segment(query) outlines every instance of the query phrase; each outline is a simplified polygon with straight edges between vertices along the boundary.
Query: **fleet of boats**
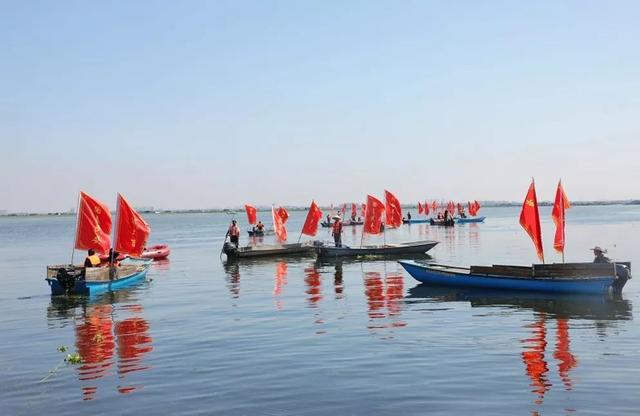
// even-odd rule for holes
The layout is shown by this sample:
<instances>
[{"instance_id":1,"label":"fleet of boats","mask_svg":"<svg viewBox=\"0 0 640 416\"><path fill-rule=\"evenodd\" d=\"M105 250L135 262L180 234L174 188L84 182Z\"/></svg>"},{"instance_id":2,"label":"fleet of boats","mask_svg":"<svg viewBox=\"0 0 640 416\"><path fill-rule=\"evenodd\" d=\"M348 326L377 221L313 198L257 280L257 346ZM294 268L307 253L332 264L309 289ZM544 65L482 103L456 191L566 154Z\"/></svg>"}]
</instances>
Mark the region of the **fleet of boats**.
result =
<instances>
[{"instance_id":1,"label":"fleet of boats","mask_svg":"<svg viewBox=\"0 0 640 416\"><path fill-rule=\"evenodd\" d=\"M273 231L250 229L248 234L255 239L251 245L240 246L237 238L223 243L222 251L229 261L286 256L316 256L320 259L354 258L372 256L392 257L398 259L401 266L416 280L425 284L516 291L585 294L620 293L631 276L631 264L627 262L605 263L561 263L545 264L542 249L539 214L533 181L524 202L519 222L531 237L542 263L529 266L509 265L475 266L453 266L405 259L427 253L440 242L431 240L376 244L363 244L365 234L377 235L399 226L422 223L437 226L484 222L486 217L476 215L481 205L476 201L468 204L470 216L457 204L458 217L451 216L456 207L453 202L447 203L445 212L429 218L430 206L435 214L438 207L436 202L419 204L418 213L428 216L424 218L403 218L399 200L391 193L385 190L385 203L370 195L361 207L363 219L341 222L337 213L333 217L336 223L322 222L323 213L313 200L300 234L315 237L319 226L332 228L333 242L313 240L288 244L286 224L289 215L286 209L272 207ZM150 227L119 193L112 246L111 241L111 216L107 206L84 193L80 192L74 249L90 250L84 265L69 264L48 265L46 279L53 295L77 294L91 295L128 286L144 279L152 261L166 259L170 254L170 246L163 244L146 247ZM559 182L552 216L557 227L554 243L555 250L564 253L564 215L570 204ZM361 245L350 246L342 244L341 235L343 226L362 226ZM245 205L249 224L257 224L257 210L250 205ZM262 245L262 238L256 239L270 233L275 235L275 243ZM101 260L96 261L91 256L95 251ZM352 203L352 216L356 215L356 205ZM239 236L236 227L233 235ZM344 216L346 203L341 211Z\"/></svg>"}]
</instances>

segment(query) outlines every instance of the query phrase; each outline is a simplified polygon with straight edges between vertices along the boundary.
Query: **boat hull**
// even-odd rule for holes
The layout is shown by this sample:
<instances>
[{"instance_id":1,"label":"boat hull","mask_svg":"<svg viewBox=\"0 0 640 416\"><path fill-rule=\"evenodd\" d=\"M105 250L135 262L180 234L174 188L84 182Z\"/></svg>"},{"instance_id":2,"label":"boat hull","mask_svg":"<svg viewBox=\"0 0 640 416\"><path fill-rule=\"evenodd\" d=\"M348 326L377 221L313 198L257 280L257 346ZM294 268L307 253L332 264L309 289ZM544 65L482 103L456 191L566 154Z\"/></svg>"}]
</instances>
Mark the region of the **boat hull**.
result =
<instances>
[{"instance_id":1,"label":"boat hull","mask_svg":"<svg viewBox=\"0 0 640 416\"><path fill-rule=\"evenodd\" d=\"M316 247L316 251L319 257L346 257L369 256L387 256L413 254L424 254L438 244L438 241L420 241L422 242L407 243L394 245L376 246L350 247L346 246L338 247L323 244Z\"/></svg>"},{"instance_id":2,"label":"boat hull","mask_svg":"<svg viewBox=\"0 0 640 416\"><path fill-rule=\"evenodd\" d=\"M456 218L456 223L476 223L485 222L483 221L487 218L484 216L482 217L474 217L460 218Z\"/></svg>"},{"instance_id":3,"label":"boat hull","mask_svg":"<svg viewBox=\"0 0 640 416\"><path fill-rule=\"evenodd\" d=\"M46 280L50 287L52 296L65 295L81 295L90 296L106 292L125 288L135 284L144 279L148 270L152 260L148 259L136 260L132 261L139 267L128 268L123 275L111 280L109 279L94 280L82 278L76 278L72 283L65 286L55 275L60 266L49 266ZM109 273L108 268L94 268L97 269L103 269L99 272ZM83 267L77 266L73 266L77 270L83 269Z\"/></svg>"},{"instance_id":4,"label":"boat hull","mask_svg":"<svg viewBox=\"0 0 640 416\"><path fill-rule=\"evenodd\" d=\"M426 218L422 219L410 219L412 220L405 219L403 220L403 224L414 224L425 223L429 223L430 221L430 219Z\"/></svg>"},{"instance_id":5,"label":"boat hull","mask_svg":"<svg viewBox=\"0 0 640 416\"><path fill-rule=\"evenodd\" d=\"M489 289L511 290L522 291L574 294L603 294L613 291L621 291L624 284L616 283L617 279L615 275L608 275L585 277L540 278L511 276L494 276L475 274L468 272L456 272L455 269L462 270L461 268L441 268L424 265L409 261L399 261L404 269L417 281L424 283L457 287L469 287Z\"/></svg>"},{"instance_id":6,"label":"boat hull","mask_svg":"<svg viewBox=\"0 0 640 416\"><path fill-rule=\"evenodd\" d=\"M349 226L353 226L362 225L365 223L362 221L345 221L342 223L343 227ZM333 223L328 223L325 221L321 222L321 224L322 228L328 228L332 227Z\"/></svg>"},{"instance_id":7,"label":"boat hull","mask_svg":"<svg viewBox=\"0 0 640 416\"><path fill-rule=\"evenodd\" d=\"M439 226L454 226L455 222L453 219L446 220L442 219L435 219L433 218L429 220L430 225Z\"/></svg>"},{"instance_id":8,"label":"boat hull","mask_svg":"<svg viewBox=\"0 0 640 416\"><path fill-rule=\"evenodd\" d=\"M236 248L233 244L226 242L223 247L223 251L227 256L229 258L250 258L275 256L298 255L309 255L314 253L314 247L308 243L299 243L268 246L269 245L257 246L248 246Z\"/></svg>"},{"instance_id":9,"label":"boat hull","mask_svg":"<svg viewBox=\"0 0 640 416\"><path fill-rule=\"evenodd\" d=\"M162 245L158 245L150 247L142 253L140 257L142 258L156 260L161 260L167 258L170 254L170 249L168 245L164 244Z\"/></svg>"}]
</instances>

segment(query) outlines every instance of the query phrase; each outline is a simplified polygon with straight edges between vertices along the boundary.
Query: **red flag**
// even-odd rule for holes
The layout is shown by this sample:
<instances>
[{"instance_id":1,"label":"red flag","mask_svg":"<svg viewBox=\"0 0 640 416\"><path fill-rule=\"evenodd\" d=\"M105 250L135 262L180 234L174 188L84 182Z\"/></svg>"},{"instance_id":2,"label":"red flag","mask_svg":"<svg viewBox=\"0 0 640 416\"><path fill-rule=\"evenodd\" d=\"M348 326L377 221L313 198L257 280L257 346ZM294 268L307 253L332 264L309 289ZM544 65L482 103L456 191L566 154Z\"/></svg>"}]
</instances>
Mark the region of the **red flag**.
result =
<instances>
[{"instance_id":1,"label":"red flag","mask_svg":"<svg viewBox=\"0 0 640 416\"><path fill-rule=\"evenodd\" d=\"M438 208L438 204L436 200L432 201L432 209L434 213L436 212Z\"/></svg>"},{"instance_id":2,"label":"red flag","mask_svg":"<svg viewBox=\"0 0 640 416\"><path fill-rule=\"evenodd\" d=\"M249 224L253 224L252 225L257 223L257 209L251 205L245 204L245 209L246 211Z\"/></svg>"},{"instance_id":3,"label":"red flag","mask_svg":"<svg viewBox=\"0 0 640 416\"><path fill-rule=\"evenodd\" d=\"M285 225L285 221L279 212L284 208L279 208L277 213L272 206L272 215L274 226L274 230L277 237L280 241L286 241L287 237L287 231Z\"/></svg>"},{"instance_id":4,"label":"red flag","mask_svg":"<svg viewBox=\"0 0 640 416\"><path fill-rule=\"evenodd\" d=\"M375 197L368 195L367 198L363 232L370 234L379 234L382 223L382 215L385 211L385 207L383 203Z\"/></svg>"},{"instance_id":5,"label":"red flag","mask_svg":"<svg viewBox=\"0 0 640 416\"><path fill-rule=\"evenodd\" d=\"M473 204L469 201L468 202L468 207L469 215L474 216L475 216L475 214L473 208L474 208Z\"/></svg>"},{"instance_id":6,"label":"red flag","mask_svg":"<svg viewBox=\"0 0 640 416\"><path fill-rule=\"evenodd\" d=\"M554 241L554 248L561 253L564 251L565 243L565 210L570 208L570 203L564 191L560 181L559 181L555 198L555 200L552 212L552 217L556 226L556 229Z\"/></svg>"},{"instance_id":7,"label":"red flag","mask_svg":"<svg viewBox=\"0 0 640 416\"><path fill-rule=\"evenodd\" d=\"M112 224L111 215L107 206L103 203L91 197L84 192L80 192L80 199L77 220L75 248L84 250L93 249L98 253L105 254L109 252L110 244L110 236Z\"/></svg>"},{"instance_id":8,"label":"red flag","mask_svg":"<svg viewBox=\"0 0 640 416\"><path fill-rule=\"evenodd\" d=\"M355 218L357 215L357 207L355 203L353 203L352 202L351 213L352 218Z\"/></svg>"},{"instance_id":9,"label":"red flag","mask_svg":"<svg viewBox=\"0 0 640 416\"><path fill-rule=\"evenodd\" d=\"M447 210L449 211L449 215L452 216L454 215L455 206L453 202L454 201L449 201L447 205Z\"/></svg>"},{"instance_id":10,"label":"red flag","mask_svg":"<svg viewBox=\"0 0 640 416\"><path fill-rule=\"evenodd\" d=\"M419 200L418 205L418 214L422 214L424 210L423 209L422 203Z\"/></svg>"},{"instance_id":11,"label":"red flag","mask_svg":"<svg viewBox=\"0 0 640 416\"><path fill-rule=\"evenodd\" d=\"M146 221L132 208L128 202L122 195L118 194L118 198L117 202L118 208L117 213L116 238L114 250L122 254L129 254L135 256L141 255L146 245L148 237L150 233L150 228Z\"/></svg>"},{"instance_id":12,"label":"red flag","mask_svg":"<svg viewBox=\"0 0 640 416\"><path fill-rule=\"evenodd\" d=\"M321 219L323 214L322 212L313 200L308 212L304 225L302 229L302 234L313 236L317 235L318 224Z\"/></svg>"},{"instance_id":13,"label":"red flag","mask_svg":"<svg viewBox=\"0 0 640 416\"><path fill-rule=\"evenodd\" d=\"M476 199L474 202L474 215L478 215L477 214L481 207L478 201Z\"/></svg>"},{"instance_id":14,"label":"red flag","mask_svg":"<svg viewBox=\"0 0 640 416\"><path fill-rule=\"evenodd\" d=\"M366 209L366 205L364 202L361 206L361 217L364 218Z\"/></svg>"},{"instance_id":15,"label":"red flag","mask_svg":"<svg viewBox=\"0 0 640 416\"><path fill-rule=\"evenodd\" d=\"M457 205L457 209L458 215L461 215L463 210L462 207L462 206L458 201Z\"/></svg>"},{"instance_id":16,"label":"red flag","mask_svg":"<svg viewBox=\"0 0 640 416\"><path fill-rule=\"evenodd\" d=\"M385 225L392 228L396 228L402 226L402 211L400 203L398 199L389 191L385 190Z\"/></svg>"},{"instance_id":17,"label":"red flag","mask_svg":"<svg viewBox=\"0 0 640 416\"><path fill-rule=\"evenodd\" d=\"M522 207L520 218L520 223L525 230L529 235L533 241L538 256L544 264L544 258L540 222L537 199L536 195L534 182L532 181Z\"/></svg>"},{"instance_id":18,"label":"red flag","mask_svg":"<svg viewBox=\"0 0 640 416\"><path fill-rule=\"evenodd\" d=\"M424 213L425 215L429 215L429 206L428 201L425 201L424 209Z\"/></svg>"},{"instance_id":19,"label":"red flag","mask_svg":"<svg viewBox=\"0 0 640 416\"><path fill-rule=\"evenodd\" d=\"M288 211L283 207L279 207L279 208L277 211L277 215L282 219L282 223L285 224L287 221L289 217Z\"/></svg>"},{"instance_id":20,"label":"red flag","mask_svg":"<svg viewBox=\"0 0 640 416\"><path fill-rule=\"evenodd\" d=\"M341 209L341 215L343 219L344 219L344 218L346 211L346 204L343 204L342 208Z\"/></svg>"}]
</instances>

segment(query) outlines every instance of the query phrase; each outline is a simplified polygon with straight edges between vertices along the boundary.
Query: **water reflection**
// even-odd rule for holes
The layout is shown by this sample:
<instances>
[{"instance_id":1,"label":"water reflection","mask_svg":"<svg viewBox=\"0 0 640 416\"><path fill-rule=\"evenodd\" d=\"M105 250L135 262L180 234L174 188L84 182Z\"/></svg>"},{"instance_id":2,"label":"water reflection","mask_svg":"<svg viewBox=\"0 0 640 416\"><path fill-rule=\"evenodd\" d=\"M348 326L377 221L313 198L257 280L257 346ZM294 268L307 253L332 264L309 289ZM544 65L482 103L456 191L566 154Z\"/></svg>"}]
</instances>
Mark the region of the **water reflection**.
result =
<instances>
[{"instance_id":1,"label":"water reflection","mask_svg":"<svg viewBox=\"0 0 640 416\"><path fill-rule=\"evenodd\" d=\"M368 329L374 331L387 330L406 326L406 323L400 319L403 304L404 290L404 280L402 274L397 272L384 272L384 281L380 272L364 272L363 276L364 280L365 295L367 300L367 311L369 319ZM392 332L388 335L392 338Z\"/></svg>"},{"instance_id":2,"label":"water reflection","mask_svg":"<svg viewBox=\"0 0 640 416\"><path fill-rule=\"evenodd\" d=\"M114 365L119 380L115 389L122 394L133 393L139 386L125 384L124 379L132 373L150 368L143 363L144 357L153 350L153 340L149 333L150 325L141 315L144 309L138 304L117 305L130 299L130 291L119 291L106 294L98 298L65 298L57 297L53 298L47 310L47 317L51 320L67 319L75 322L76 349L82 358L82 364L77 367L78 380L83 384L82 388L83 400L93 400L98 392L97 380L107 378L113 374Z\"/></svg>"},{"instance_id":3,"label":"water reflection","mask_svg":"<svg viewBox=\"0 0 640 416\"><path fill-rule=\"evenodd\" d=\"M312 307L317 307L318 302L319 302L323 299L322 290L321 274L315 266L311 266L304 269L305 279L304 278L307 288L305 293L308 294L307 300L308 304Z\"/></svg>"},{"instance_id":4,"label":"water reflection","mask_svg":"<svg viewBox=\"0 0 640 416\"><path fill-rule=\"evenodd\" d=\"M570 349L570 320L593 320L599 337L606 336L606 329L615 325L619 321L632 319L632 306L630 301L617 297L537 294L476 289L460 289L432 286L421 284L409 290L407 302L422 301L455 302L468 301L472 307L494 307L530 310L534 313L534 321L526 326L529 336L521 341L524 349L521 353L521 358L535 398L534 403L538 405L543 403L546 394L552 387L549 375L550 368L547 354L548 344L548 327L554 325L556 341L553 356L557 364L557 372L565 390L573 390L574 382L571 377L571 371L578 366L579 359Z\"/></svg>"},{"instance_id":5,"label":"water reflection","mask_svg":"<svg viewBox=\"0 0 640 416\"><path fill-rule=\"evenodd\" d=\"M223 266L225 273L225 279L227 283L226 285L233 299L238 299L240 292L240 272L239 263L232 261L223 261Z\"/></svg>"}]
</instances>

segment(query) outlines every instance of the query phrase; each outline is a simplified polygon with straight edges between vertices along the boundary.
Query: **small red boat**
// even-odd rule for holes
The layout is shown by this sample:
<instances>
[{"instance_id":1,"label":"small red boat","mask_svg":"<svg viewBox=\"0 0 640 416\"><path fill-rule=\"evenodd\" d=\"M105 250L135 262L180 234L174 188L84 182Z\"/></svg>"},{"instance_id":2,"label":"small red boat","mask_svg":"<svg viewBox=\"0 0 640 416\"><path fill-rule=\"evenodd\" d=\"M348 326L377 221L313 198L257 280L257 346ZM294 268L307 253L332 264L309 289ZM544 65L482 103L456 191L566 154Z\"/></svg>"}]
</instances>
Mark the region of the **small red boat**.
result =
<instances>
[{"instance_id":1,"label":"small red boat","mask_svg":"<svg viewBox=\"0 0 640 416\"><path fill-rule=\"evenodd\" d=\"M157 260L164 259L168 257L170 253L170 249L168 245L164 244L156 245L146 248L143 252L140 257L150 259Z\"/></svg>"}]
</instances>

